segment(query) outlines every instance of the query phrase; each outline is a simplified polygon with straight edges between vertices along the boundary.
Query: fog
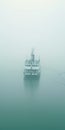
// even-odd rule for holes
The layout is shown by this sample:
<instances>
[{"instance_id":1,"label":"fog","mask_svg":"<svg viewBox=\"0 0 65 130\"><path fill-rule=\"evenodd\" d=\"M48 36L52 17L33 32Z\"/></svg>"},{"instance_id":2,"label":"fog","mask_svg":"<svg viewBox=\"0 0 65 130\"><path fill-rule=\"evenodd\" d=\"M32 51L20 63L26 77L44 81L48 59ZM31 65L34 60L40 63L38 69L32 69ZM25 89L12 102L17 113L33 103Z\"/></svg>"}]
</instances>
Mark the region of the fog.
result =
<instances>
[{"instance_id":1,"label":"fog","mask_svg":"<svg viewBox=\"0 0 65 130\"><path fill-rule=\"evenodd\" d=\"M63 129L65 130L65 0L32 0L0 0L0 128L4 130L5 129L21 129L25 130L26 129L30 130L35 129L54 130L52 129L59 130ZM41 75L39 80L34 79L28 80L24 80L24 74L23 76L24 66L24 62L31 52L32 47L33 48L34 48L36 54L40 55L41 69Z\"/></svg>"},{"instance_id":2,"label":"fog","mask_svg":"<svg viewBox=\"0 0 65 130\"><path fill-rule=\"evenodd\" d=\"M65 53L65 1L63 0L62 1L56 0L55 1L49 0L34 0L27 0L29 1L23 0L25 1L17 0L4 0L0 1L0 50L1 60L3 60L3 58L8 59L12 58L16 59L19 58L19 59L28 53L31 49L33 47L38 50L38 51L40 54L40 56L44 58L44 61L48 61L49 62L48 60L52 61L61 63L62 62L65 66L65 61L64 57Z\"/></svg>"}]
</instances>

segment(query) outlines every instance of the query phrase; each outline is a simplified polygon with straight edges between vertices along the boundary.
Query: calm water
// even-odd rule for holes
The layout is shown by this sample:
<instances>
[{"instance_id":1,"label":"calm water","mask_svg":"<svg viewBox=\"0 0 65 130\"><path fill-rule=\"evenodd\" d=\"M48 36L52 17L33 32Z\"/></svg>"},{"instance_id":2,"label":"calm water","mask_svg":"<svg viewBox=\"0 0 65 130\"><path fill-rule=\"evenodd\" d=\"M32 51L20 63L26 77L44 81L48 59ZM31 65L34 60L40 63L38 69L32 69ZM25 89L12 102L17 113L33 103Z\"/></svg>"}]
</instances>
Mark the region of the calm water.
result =
<instances>
[{"instance_id":1,"label":"calm water","mask_svg":"<svg viewBox=\"0 0 65 130\"><path fill-rule=\"evenodd\" d=\"M0 87L0 128L5 130L6 129L10 130L8 129L15 130L13 129L20 130L18 129L25 130L36 130L40 129L49 130L64 130L65 128L65 73L62 72L62 73L57 70L52 69L46 65L42 65L41 68L41 75L40 79L28 79L24 80L23 75L23 63L17 62L17 66L15 62L11 64L9 63L8 63L4 66L2 66L0 72L1 76Z\"/></svg>"},{"instance_id":2,"label":"calm water","mask_svg":"<svg viewBox=\"0 0 65 130\"><path fill-rule=\"evenodd\" d=\"M65 0L12 0L0 0L0 130L65 130ZM27 56L31 50L31 48L35 48L36 52L40 54L41 64L41 75L39 80L37 79L24 80L23 76L24 60Z\"/></svg>"}]
</instances>

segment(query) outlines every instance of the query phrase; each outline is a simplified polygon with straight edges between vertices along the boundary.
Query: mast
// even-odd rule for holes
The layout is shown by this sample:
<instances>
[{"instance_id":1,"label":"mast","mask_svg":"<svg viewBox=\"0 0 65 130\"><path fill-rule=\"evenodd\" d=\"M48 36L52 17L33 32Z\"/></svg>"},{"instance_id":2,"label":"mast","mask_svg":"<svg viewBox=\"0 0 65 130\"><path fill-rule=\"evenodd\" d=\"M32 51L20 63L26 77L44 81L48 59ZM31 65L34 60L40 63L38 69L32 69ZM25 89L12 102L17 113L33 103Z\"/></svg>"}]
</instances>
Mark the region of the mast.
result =
<instances>
[{"instance_id":1,"label":"mast","mask_svg":"<svg viewBox=\"0 0 65 130\"><path fill-rule=\"evenodd\" d=\"M35 58L34 51L34 49L32 49L31 57L31 61L34 62Z\"/></svg>"}]
</instances>

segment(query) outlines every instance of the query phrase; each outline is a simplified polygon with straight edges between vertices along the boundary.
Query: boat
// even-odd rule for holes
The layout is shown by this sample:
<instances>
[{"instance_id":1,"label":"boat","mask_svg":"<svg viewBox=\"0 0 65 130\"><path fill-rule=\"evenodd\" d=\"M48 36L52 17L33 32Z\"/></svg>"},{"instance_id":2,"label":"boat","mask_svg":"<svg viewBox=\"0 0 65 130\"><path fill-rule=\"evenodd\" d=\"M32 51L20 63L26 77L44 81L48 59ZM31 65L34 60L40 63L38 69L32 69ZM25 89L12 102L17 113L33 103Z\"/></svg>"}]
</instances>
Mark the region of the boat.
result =
<instances>
[{"instance_id":1,"label":"boat","mask_svg":"<svg viewBox=\"0 0 65 130\"><path fill-rule=\"evenodd\" d=\"M40 77L40 58L36 59L34 52L34 50L32 50L31 54L30 59L26 59L25 61L24 68L24 77Z\"/></svg>"}]
</instances>

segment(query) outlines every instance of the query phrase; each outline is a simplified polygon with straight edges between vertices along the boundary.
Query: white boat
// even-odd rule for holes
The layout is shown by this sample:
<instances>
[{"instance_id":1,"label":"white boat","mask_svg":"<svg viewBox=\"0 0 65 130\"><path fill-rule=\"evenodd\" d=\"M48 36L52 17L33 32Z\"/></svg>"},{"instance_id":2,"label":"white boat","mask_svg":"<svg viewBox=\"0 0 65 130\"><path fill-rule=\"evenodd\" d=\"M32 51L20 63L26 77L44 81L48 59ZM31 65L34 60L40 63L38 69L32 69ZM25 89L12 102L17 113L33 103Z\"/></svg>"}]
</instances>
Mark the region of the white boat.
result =
<instances>
[{"instance_id":1,"label":"white boat","mask_svg":"<svg viewBox=\"0 0 65 130\"><path fill-rule=\"evenodd\" d=\"M33 76L40 77L40 59L38 58L37 60L34 54L33 50L32 49L31 58L30 59L26 59L25 61L24 70L24 75L25 77L29 76L29 77Z\"/></svg>"}]
</instances>

